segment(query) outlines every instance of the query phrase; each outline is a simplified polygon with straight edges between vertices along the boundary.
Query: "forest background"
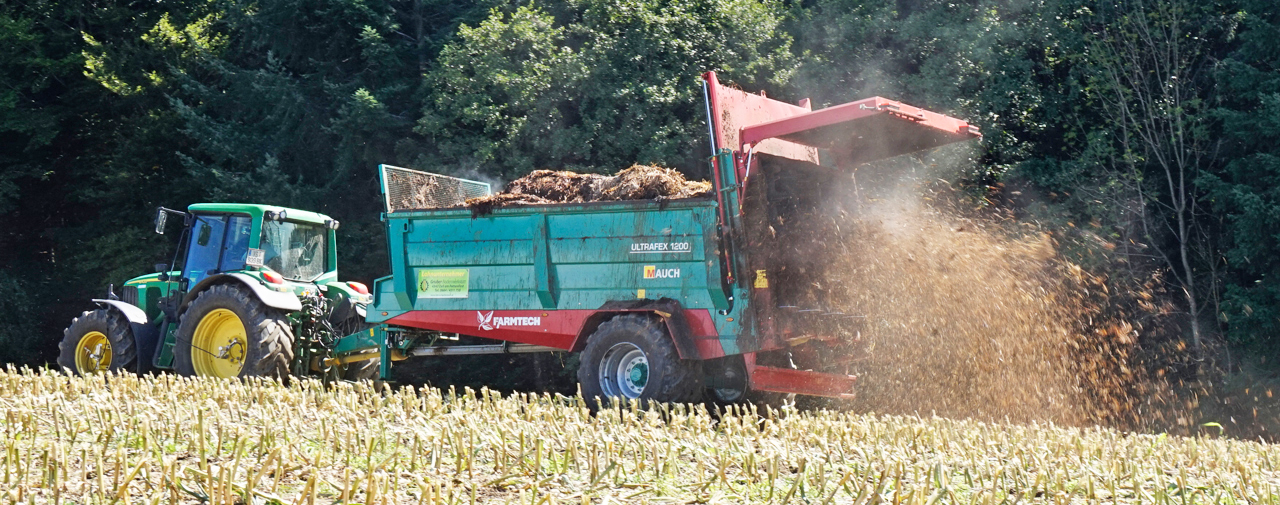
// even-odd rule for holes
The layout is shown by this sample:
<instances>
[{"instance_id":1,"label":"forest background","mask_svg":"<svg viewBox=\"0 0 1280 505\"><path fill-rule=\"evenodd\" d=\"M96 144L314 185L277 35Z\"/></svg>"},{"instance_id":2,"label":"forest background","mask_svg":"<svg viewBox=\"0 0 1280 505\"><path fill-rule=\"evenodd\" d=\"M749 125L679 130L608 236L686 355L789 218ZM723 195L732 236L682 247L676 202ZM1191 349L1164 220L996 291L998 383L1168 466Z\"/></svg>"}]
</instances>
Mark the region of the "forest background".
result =
<instances>
[{"instance_id":1,"label":"forest background","mask_svg":"<svg viewBox=\"0 0 1280 505\"><path fill-rule=\"evenodd\" d=\"M789 101L810 97L817 108L877 94L968 120L985 134L974 154L949 181L975 208L988 207L1053 235L1062 254L1121 290L1158 283L1156 306L1194 361L1210 348L1234 357L1226 366L1273 377L1280 339L1280 162L1280 9L1270 0L807 0L545 0L540 2L428 0L1 0L0 13L0 362L37 365L53 361L62 328L107 288L169 260L176 239L152 232L153 209L207 201L257 202L315 210L337 218L342 277L367 282L388 272L376 168L381 163L502 182L543 167L608 174L637 162L674 166L694 178L707 176L706 120L697 76L714 69L724 82ZM459 381L486 382L457 370Z\"/></svg>"}]
</instances>

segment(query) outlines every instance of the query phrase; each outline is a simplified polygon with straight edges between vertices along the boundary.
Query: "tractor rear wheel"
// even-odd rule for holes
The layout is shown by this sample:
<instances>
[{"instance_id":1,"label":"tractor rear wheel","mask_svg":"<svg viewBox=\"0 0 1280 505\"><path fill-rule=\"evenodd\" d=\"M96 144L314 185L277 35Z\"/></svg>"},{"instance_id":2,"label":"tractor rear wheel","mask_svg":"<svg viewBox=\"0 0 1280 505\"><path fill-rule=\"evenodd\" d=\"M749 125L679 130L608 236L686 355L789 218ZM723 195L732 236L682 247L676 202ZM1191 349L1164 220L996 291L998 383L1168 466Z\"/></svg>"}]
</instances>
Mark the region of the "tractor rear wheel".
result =
<instances>
[{"instance_id":1,"label":"tractor rear wheel","mask_svg":"<svg viewBox=\"0 0 1280 505\"><path fill-rule=\"evenodd\" d=\"M589 404L595 406L598 399L606 402L608 397L663 402L698 402L704 389L701 361L681 360L663 324L645 315L633 314L617 316L603 323L589 338L580 358L580 366L577 373L582 393Z\"/></svg>"},{"instance_id":2,"label":"tractor rear wheel","mask_svg":"<svg viewBox=\"0 0 1280 505\"><path fill-rule=\"evenodd\" d=\"M279 311L267 306L245 289L232 285L218 285L201 292L182 315L176 334L176 343L174 347L175 369L179 374L188 376L235 377L269 377L287 381L294 354L294 339L287 317Z\"/></svg>"},{"instance_id":3,"label":"tractor rear wheel","mask_svg":"<svg viewBox=\"0 0 1280 505\"><path fill-rule=\"evenodd\" d=\"M74 319L69 327L64 330L64 336L59 346L60 352L57 362L60 366L68 368L78 375L85 375L113 371L136 371L137 351L132 330L127 319L117 311L109 309L98 309L93 311L86 311L79 317Z\"/></svg>"}]
</instances>

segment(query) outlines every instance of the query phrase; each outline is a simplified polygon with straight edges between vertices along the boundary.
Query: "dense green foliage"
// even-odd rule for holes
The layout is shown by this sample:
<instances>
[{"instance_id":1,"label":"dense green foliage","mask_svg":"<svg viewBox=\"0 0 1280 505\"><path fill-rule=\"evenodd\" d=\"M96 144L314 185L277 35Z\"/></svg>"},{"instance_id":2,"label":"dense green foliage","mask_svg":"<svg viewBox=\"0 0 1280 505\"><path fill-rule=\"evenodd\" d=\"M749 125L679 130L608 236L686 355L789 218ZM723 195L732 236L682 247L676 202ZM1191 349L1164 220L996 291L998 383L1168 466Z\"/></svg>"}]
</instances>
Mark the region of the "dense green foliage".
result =
<instances>
[{"instance_id":1,"label":"dense green foliage","mask_svg":"<svg viewBox=\"0 0 1280 505\"><path fill-rule=\"evenodd\" d=\"M707 148L698 72L716 69L723 81L793 100L811 96L818 107L877 94L972 120L986 135L955 177L984 201L1011 207L1021 218L1061 232L1063 250L1122 285L1160 273L1194 340L1221 335L1256 352L1274 352L1280 340L1280 191L1280 10L1269 0L896 0L719 0L578 0L542 2L427 0L219 0L162 2L25 0L0 4L0 254L0 361L47 361L62 326L95 294L168 258L174 237L150 234L151 209L214 200L276 203L321 211L339 218L344 275L368 281L386 272L375 168L379 162L504 181L543 166L610 172L634 162L662 163L702 176Z\"/></svg>"},{"instance_id":2,"label":"dense green foliage","mask_svg":"<svg viewBox=\"0 0 1280 505\"><path fill-rule=\"evenodd\" d=\"M510 15L497 10L475 28L461 27L456 40L445 47L425 79L430 94L415 132L424 136L436 155L418 165L438 170L461 166L508 179L538 168L556 165L580 171L614 171L635 162L659 162L700 169L706 150L695 150L705 127L696 122L703 110L698 78L703 69L717 69L731 81L763 84L772 79L784 81L794 64L788 52L790 37L777 29L785 14L777 4L746 0L691 2L592 0L545 10L536 4L516 8Z\"/></svg>"}]
</instances>

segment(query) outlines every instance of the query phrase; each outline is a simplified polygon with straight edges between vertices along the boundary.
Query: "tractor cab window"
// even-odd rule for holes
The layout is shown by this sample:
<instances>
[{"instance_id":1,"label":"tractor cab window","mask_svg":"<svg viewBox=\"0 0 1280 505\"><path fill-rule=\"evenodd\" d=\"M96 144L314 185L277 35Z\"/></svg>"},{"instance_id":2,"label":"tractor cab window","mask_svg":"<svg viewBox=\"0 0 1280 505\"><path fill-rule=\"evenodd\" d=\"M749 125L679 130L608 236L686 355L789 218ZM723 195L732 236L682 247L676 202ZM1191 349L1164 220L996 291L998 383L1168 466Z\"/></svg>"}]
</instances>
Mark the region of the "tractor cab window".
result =
<instances>
[{"instance_id":1,"label":"tractor cab window","mask_svg":"<svg viewBox=\"0 0 1280 505\"><path fill-rule=\"evenodd\" d=\"M298 281L311 281L326 272L327 268L327 229L319 225L285 221L283 222L266 222L263 226L260 246L264 251L264 261L266 266L279 273L287 279Z\"/></svg>"},{"instance_id":2,"label":"tractor cab window","mask_svg":"<svg viewBox=\"0 0 1280 505\"><path fill-rule=\"evenodd\" d=\"M192 234L184 269L184 275L193 285L213 273L225 271L237 270L243 267L248 250L252 221L248 216L212 215L197 215L192 230Z\"/></svg>"},{"instance_id":3,"label":"tractor cab window","mask_svg":"<svg viewBox=\"0 0 1280 505\"><path fill-rule=\"evenodd\" d=\"M229 218L225 244L219 266L219 271L231 271L243 269L245 264L249 248L252 228L252 220L246 216L233 216Z\"/></svg>"}]
</instances>

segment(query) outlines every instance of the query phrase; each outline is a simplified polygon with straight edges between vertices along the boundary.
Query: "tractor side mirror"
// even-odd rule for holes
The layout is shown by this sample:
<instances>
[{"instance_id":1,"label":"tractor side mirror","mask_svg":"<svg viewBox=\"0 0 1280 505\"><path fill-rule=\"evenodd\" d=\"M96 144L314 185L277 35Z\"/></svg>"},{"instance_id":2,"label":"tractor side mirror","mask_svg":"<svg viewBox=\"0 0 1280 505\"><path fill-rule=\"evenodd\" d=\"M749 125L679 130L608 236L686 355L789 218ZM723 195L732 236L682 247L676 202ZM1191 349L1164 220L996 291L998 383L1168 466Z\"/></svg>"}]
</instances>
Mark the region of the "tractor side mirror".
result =
<instances>
[{"instance_id":1,"label":"tractor side mirror","mask_svg":"<svg viewBox=\"0 0 1280 505\"><path fill-rule=\"evenodd\" d=\"M205 223L201 223L201 225L198 236L197 241L197 245L202 246L208 245L211 235L212 228L209 224Z\"/></svg>"},{"instance_id":2,"label":"tractor side mirror","mask_svg":"<svg viewBox=\"0 0 1280 505\"><path fill-rule=\"evenodd\" d=\"M158 208L157 215L155 221L155 233L163 235L168 213L162 208Z\"/></svg>"}]
</instances>

